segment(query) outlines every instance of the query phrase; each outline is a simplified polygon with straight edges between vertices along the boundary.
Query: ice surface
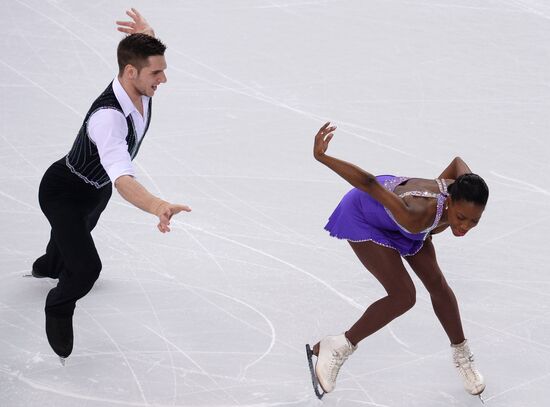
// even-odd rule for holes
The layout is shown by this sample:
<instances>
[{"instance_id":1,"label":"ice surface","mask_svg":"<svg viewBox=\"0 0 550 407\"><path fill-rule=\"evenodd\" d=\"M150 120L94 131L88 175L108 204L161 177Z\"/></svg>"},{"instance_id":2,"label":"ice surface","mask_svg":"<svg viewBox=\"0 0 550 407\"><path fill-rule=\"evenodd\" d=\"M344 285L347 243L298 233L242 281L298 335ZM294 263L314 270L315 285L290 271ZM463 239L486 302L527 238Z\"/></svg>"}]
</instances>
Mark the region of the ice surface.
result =
<instances>
[{"instance_id":1,"label":"ice surface","mask_svg":"<svg viewBox=\"0 0 550 407\"><path fill-rule=\"evenodd\" d=\"M550 5L540 0L394 0L348 1L268 0L122 1L2 0L0 7L0 135L0 262L3 278L0 287L0 406L387 406L395 407L480 406L479 401L465 392L451 363L448 341L433 313L427 293L416 277L418 301L415 308L364 342L343 369L336 390L319 402L312 393L303 344L346 330L370 303L383 295L383 289L358 261L346 243L331 238L322 230L327 218L349 185L311 157L313 135L324 121L331 120L339 126L329 151L372 172L435 178L454 156L461 155L491 186L490 201L480 226L462 240L447 233L434 238L440 263L459 300L466 332L487 382L486 405L504 407L547 407L550 384L550 279L548 272L550 123ZM194 212L176 217L172 234L159 234L153 217L128 205L116 193L93 234L105 267L91 294L79 302L75 316L75 351L63 368L45 339L43 307L46 294L55 282L21 277L45 248L50 228L37 203L37 189L44 170L68 151L90 103L116 74L116 45L121 37L113 25L131 5L143 12L167 46L168 79L154 98L152 126L135 162L141 183L165 199L190 205Z\"/></svg>"}]
</instances>

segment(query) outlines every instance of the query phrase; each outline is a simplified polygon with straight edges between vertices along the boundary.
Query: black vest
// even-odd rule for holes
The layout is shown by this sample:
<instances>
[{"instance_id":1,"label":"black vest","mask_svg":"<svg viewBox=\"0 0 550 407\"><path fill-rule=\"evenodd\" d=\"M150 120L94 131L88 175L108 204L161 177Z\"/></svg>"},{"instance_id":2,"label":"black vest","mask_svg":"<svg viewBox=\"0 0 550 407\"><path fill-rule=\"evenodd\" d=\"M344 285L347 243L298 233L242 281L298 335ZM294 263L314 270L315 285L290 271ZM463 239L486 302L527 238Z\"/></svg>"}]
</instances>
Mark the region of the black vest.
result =
<instances>
[{"instance_id":1,"label":"black vest","mask_svg":"<svg viewBox=\"0 0 550 407\"><path fill-rule=\"evenodd\" d=\"M67 167L84 181L94 186L99 189L111 182L104 168L100 162L100 157L96 145L89 137L87 129L87 123L91 115L100 109L108 108L118 110L124 115L124 113L113 91L112 81L105 90L93 103L85 117L74 143L65 160ZM133 122L130 115L126 117L128 132L126 139L129 153L132 160L134 159L144 138L150 124L152 109L152 97L149 101L148 114L143 136L138 144L137 137Z\"/></svg>"}]
</instances>

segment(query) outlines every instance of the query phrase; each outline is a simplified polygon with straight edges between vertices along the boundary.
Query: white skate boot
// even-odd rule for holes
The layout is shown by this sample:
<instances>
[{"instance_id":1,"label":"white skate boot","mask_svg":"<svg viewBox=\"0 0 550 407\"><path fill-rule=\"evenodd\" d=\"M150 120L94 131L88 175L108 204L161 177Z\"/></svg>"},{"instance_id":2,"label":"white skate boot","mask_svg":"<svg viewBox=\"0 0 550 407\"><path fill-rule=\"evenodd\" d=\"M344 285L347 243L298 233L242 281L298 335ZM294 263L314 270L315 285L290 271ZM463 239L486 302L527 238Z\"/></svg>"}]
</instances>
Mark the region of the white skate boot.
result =
<instances>
[{"instance_id":1,"label":"white skate boot","mask_svg":"<svg viewBox=\"0 0 550 407\"><path fill-rule=\"evenodd\" d=\"M451 345L453 352L453 360L463 380L466 391L472 395L479 395L480 397L485 388L485 383L484 379L475 366L473 355L470 350L466 340L459 345Z\"/></svg>"},{"instance_id":2,"label":"white skate boot","mask_svg":"<svg viewBox=\"0 0 550 407\"><path fill-rule=\"evenodd\" d=\"M358 347L351 344L344 334L335 336L328 336L321 340L319 344L319 348L315 368L315 372L318 381L325 393L334 391L337 376L342 365L347 359Z\"/></svg>"}]
</instances>

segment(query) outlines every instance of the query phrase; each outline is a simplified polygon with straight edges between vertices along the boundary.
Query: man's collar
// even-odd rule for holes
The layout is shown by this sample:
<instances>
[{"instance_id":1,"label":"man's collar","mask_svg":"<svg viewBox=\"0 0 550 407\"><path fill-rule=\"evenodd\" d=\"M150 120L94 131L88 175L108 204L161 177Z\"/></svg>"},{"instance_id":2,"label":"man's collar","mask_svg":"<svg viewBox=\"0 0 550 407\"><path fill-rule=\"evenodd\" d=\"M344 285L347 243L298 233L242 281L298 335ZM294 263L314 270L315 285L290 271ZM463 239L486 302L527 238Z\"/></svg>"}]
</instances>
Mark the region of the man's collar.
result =
<instances>
[{"instance_id":1,"label":"man's collar","mask_svg":"<svg viewBox=\"0 0 550 407\"><path fill-rule=\"evenodd\" d=\"M113 81L112 88L113 86L113 91L124 113L125 117L127 117L134 111L138 111L131 100L129 96L122 86L117 76Z\"/></svg>"}]
</instances>

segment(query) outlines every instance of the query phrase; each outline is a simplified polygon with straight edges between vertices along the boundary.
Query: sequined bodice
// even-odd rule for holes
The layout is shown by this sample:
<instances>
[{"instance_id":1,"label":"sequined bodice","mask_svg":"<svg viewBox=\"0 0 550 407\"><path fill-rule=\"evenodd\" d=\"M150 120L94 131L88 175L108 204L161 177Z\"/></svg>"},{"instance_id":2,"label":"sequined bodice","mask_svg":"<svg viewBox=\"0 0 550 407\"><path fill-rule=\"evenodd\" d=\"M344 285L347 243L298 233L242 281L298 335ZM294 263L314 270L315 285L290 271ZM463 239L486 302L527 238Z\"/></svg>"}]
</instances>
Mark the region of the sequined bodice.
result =
<instances>
[{"instance_id":1,"label":"sequined bodice","mask_svg":"<svg viewBox=\"0 0 550 407\"><path fill-rule=\"evenodd\" d=\"M425 234L424 238L428 237L429 232L437 226L443 213L444 202L448 195L446 183L444 179L435 179L439 189L440 193L435 193L428 191L422 191L416 190L404 192L398 196L402 198L409 196L437 199L437 204L436 215L433 224L429 227L421 232L417 233L413 233L408 230L397 222L389 210L386 207L385 209L388 214L397 225L405 232L412 235ZM392 192L394 191L397 186L410 179L407 177L397 177L386 180L383 184L384 188Z\"/></svg>"}]
</instances>

